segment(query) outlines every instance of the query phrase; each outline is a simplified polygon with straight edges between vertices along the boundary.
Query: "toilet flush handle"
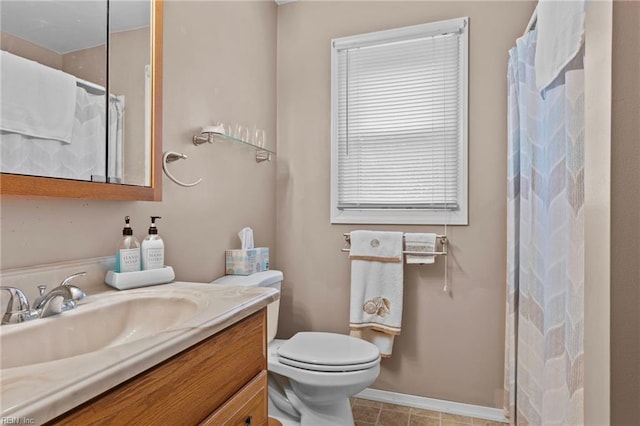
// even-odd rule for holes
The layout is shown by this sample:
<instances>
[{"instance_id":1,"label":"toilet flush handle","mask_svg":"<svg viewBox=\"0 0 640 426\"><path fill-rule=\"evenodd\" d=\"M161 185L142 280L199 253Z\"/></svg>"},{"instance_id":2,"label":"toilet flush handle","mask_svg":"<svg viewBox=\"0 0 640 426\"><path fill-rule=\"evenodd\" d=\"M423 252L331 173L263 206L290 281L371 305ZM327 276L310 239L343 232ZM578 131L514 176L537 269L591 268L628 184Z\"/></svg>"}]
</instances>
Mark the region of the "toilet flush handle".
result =
<instances>
[{"instance_id":1,"label":"toilet flush handle","mask_svg":"<svg viewBox=\"0 0 640 426\"><path fill-rule=\"evenodd\" d=\"M252 426L252 416L248 416L245 421L246 426Z\"/></svg>"}]
</instances>

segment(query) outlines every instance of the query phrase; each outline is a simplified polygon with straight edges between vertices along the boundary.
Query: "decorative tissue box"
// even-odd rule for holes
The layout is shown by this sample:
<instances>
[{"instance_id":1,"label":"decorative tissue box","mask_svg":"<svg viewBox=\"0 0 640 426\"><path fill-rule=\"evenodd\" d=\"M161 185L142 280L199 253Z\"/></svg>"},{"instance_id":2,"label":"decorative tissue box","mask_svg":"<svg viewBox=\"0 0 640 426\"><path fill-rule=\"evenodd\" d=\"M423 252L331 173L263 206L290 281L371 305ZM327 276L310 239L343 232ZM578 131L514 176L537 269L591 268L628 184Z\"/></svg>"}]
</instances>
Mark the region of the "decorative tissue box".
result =
<instances>
[{"instance_id":1,"label":"decorative tissue box","mask_svg":"<svg viewBox=\"0 0 640 426\"><path fill-rule=\"evenodd\" d=\"M225 253L226 264L225 269L227 275L249 275L258 272L269 270L269 248L262 247L244 250L240 249L232 250L226 250Z\"/></svg>"}]
</instances>

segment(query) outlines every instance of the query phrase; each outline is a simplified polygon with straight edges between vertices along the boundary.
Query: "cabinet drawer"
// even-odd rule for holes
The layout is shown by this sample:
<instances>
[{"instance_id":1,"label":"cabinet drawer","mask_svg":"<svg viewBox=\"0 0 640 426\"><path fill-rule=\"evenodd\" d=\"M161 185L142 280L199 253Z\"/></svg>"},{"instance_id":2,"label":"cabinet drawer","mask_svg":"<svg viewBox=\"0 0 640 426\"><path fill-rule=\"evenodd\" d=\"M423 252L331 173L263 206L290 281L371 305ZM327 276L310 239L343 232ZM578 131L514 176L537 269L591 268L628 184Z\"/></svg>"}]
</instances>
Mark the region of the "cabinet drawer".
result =
<instances>
[{"instance_id":1,"label":"cabinet drawer","mask_svg":"<svg viewBox=\"0 0 640 426\"><path fill-rule=\"evenodd\" d=\"M196 425L221 406L257 375L266 368L266 308L228 328L111 390L97 397L74 410L53 420L50 424L79 425L83 426L91 424L108 425L141 424Z\"/></svg>"},{"instance_id":2,"label":"cabinet drawer","mask_svg":"<svg viewBox=\"0 0 640 426\"><path fill-rule=\"evenodd\" d=\"M262 426L267 424L267 372L263 371L210 416L203 421L200 426Z\"/></svg>"}]
</instances>

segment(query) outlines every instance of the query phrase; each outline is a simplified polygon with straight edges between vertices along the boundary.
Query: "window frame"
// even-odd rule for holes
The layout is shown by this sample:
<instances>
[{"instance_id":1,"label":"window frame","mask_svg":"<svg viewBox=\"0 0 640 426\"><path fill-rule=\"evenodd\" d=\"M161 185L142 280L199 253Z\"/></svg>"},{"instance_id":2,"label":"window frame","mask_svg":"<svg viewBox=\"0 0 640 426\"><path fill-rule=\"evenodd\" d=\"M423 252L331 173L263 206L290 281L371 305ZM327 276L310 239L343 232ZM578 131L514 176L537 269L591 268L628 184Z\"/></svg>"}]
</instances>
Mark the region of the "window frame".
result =
<instances>
[{"instance_id":1,"label":"window frame","mask_svg":"<svg viewBox=\"0 0 640 426\"><path fill-rule=\"evenodd\" d=\"M468 97L469 17L462 17L453 19L344 37L331 40L331 194L330 219L332 224L377 224L468 225ZM338 85L338 51L348 48L430 36L458 30L462 30L460 55L459 59L460 63L462 89L463 93L460 108L460 124L458 190L457 198L459 208L454 211L398 208L376 209L338 209L338 202Z\"/></svg>"}]
</instances>

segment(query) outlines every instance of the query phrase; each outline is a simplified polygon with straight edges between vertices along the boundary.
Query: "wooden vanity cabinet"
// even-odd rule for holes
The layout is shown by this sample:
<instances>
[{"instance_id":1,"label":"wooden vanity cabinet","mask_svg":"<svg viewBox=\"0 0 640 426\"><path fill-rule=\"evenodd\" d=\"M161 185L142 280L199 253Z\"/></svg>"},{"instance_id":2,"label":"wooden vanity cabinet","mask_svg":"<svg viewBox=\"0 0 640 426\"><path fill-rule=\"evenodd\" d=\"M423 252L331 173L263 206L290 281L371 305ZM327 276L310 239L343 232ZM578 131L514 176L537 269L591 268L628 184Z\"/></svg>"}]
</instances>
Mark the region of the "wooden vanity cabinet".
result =
<instances>
[{"instance_id":1,"label":"wooden vanity cabinet","mask_svg":"<svg viewBox=\"0 0 640 426\"><path fill-rule=\"evenodd\" d=\"M53 420L48 424L63 425L132 425L201 425L259 426L267 424L267 409L266 308L263 309L203 341Z\"/></svg>"}]
</instances>

